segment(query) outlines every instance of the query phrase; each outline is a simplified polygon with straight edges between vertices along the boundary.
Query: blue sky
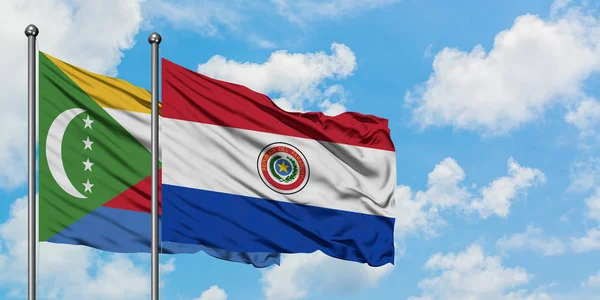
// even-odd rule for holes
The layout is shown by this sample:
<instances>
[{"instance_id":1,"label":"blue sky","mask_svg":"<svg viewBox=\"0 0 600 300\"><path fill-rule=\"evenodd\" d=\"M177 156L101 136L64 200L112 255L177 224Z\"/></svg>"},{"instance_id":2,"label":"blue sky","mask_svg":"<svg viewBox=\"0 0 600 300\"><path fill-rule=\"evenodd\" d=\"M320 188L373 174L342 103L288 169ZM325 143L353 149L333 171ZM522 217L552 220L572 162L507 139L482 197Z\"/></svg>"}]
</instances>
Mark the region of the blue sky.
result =
<instances>
[{"instance_id":1,"label":"blue sky","mask_svg":"<svg viewBox=\"0 0 600 300\"><path fill-rule=\"evenodd\" d=\"M19 298L25 292L25 203L15 199L25 197L26 95L25 25L33 22L40 28L39 49L90 70L116 76L149 89L150 48L146 39L153 30L162 34L161 55L181 65L215 77L244 84L271 96L280 106L290 110L337 112L356 111L388 118L397 155L397 256L395 267L372 268L315 254L285 256L281 266L263 270L213 259L202 253L164 258L162 299L591 299L600 293L600 193L600 175L598 77L600 70L600 10L594 1L542 0L520 1L360 0L260 1L233 0L224 5L218 1L108 0L101 4L66 1L32 1L28 7L11 0L0 3L0 34L9 46L2 50L2 70L16 70L0 74L0 87L7 93L0 100L8 114L0 123L8 131L0 137L0 270L0 299ZM149 257L116 255L62 245L43 245L40 251L40 281L43 297L62 299L145 299L149 298ZM73 270L68 276L61 272L66 268Z\"/></svg>"}]
</instances>

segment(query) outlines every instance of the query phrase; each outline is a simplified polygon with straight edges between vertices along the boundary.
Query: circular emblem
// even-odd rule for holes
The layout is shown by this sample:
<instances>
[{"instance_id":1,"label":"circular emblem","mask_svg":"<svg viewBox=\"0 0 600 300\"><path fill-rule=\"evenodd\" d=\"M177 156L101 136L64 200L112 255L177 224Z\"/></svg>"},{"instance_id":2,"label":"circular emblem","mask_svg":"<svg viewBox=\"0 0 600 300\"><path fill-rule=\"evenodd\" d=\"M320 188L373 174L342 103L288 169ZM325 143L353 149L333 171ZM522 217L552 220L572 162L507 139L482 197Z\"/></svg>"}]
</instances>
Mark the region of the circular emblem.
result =
<instances>
[{"instance_id":1,"label":"circular emblem","mask_svg":"<svg viewBox=\"0 0 600 300\"><path fill-rule=\"evenodd\" d=\"M308 162L302 153L295 147L286 143L274 143L265 147L258 156L257 165L259 175L264 183L270 188L275 191L282 194L292 194L298 192L307 184L310 173Z\"/></svg>"}]
</instances>

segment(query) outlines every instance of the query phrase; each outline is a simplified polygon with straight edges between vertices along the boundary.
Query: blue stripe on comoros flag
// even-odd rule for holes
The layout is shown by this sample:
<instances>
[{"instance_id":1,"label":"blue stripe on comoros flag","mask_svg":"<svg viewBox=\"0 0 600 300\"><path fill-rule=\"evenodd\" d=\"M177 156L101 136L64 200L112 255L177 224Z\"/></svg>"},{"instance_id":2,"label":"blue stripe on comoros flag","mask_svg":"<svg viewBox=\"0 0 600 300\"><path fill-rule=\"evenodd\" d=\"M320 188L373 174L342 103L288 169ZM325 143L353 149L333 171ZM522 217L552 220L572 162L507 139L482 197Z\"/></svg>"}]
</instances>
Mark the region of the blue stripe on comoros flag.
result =
<instances>
[{"instance_id":1,"label":"blue stripe on comoros flag","mask_svg":"<svg viewBox=\"0 0 600 300\"><path fill-rule=\"evenodd\" d=\"M394 240L393 236L394 218L331 209L216 192L162 184L163 207L163 240L180 243L203 244L222 249L244 252L310 253L318 250L332 257L345 260L367 263L372 266L379 266L389 263L394 263Z\"/></svg>"},{"instance_id":2,"label":"blue stripe on comoros flag","mask_svg":"<svg viewBox=\"0 0 600 300\"><path fill-rule=\"evenodd\" d=\"M50 238L48 242L65 244L82 245L106 251L122 253L150 253L151 247L151 215L147 213L101 206L76 222ZM202 251L216 258L236 262L250 264L260 268L266 267L280 263L280 255L271 253L244 253L224 250L197 244L183 244L163 241L159 246L159 251L164 254L196 253Z\"/></svg>"}]
</instances>

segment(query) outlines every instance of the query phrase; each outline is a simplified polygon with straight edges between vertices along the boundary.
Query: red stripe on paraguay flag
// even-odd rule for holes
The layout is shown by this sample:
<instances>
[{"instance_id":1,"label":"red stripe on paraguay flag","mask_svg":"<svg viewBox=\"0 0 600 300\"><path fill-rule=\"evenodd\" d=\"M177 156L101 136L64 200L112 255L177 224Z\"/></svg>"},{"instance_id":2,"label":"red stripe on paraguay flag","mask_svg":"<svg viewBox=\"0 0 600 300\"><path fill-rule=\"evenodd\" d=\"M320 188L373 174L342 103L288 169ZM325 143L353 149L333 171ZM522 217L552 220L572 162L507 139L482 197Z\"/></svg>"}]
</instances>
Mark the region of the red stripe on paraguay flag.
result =
<instances>
[{"instance_id":1,"label":"red stripe on paraguay flag","mask_svg":"<svg viewBox=\"0 0 600 300\"><path fill-rule=\"evenodd\" d=\"M265 95L253 91L243 86L214 79L192 71L185 70L166 59L162 59L163 83L169 84L163 91L163 105L170 105L169 109L163 112L163 117L168 118L263 132L357 146L394 151L394 146L391 140L387 120L379 117L351 112L347 112L334 117L325 115L319 112L297 113L287 112L281 109Z\"/></svg>"},{"instance_id":2,"label":"red stripe on paraguay flag","mask_svg":"<svg viewBox=\"0 0 600 300\"><path fill-rule=\"evenodd\" d=\"M162 59L163 117L161 121L161 137L163 180L163 237L166 241L205 245L234 251L253 252L306 253L318 250L333 257L378 266L394 262L393 234L395 209L394 194L396 183L395 153L386 119L355 113L346 113L333 117L317 113L289 113L278 108L268 97L242 86L210 78Z\"/></svg>"}]
</instances>

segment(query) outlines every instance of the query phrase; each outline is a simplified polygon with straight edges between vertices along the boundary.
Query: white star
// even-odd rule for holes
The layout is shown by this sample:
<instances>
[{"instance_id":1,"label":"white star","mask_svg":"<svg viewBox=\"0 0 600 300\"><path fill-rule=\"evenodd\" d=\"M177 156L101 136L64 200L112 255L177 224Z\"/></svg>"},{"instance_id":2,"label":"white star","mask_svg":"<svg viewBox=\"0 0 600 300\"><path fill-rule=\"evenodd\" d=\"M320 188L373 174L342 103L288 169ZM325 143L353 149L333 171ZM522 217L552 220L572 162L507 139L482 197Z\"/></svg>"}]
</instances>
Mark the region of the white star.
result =
<instances>
[{"instance_id":1,"label":"white star","mask_svg":"<svg viewBox=\"0 0 600 300\"><path fill-rule=\"evenodd\" d=\"M89 170L90 170L91 173L92 171L92 169L91 168L94 163L92 163L89 161L89 157L87 160L82 163L86 166L85 167L84 171Z\"/></svg>"},{"instance_id":2,"label":"white star","mask_svg":"<svg viewBox=\"0 0 600 300\"><path fill-rule=\"evenodd\" d=\"M85 190L84 192L90 191L88 192L92 193L91 189L94 185L95 184L91 184L89 181L89 179L87 179L87 182L82 184L85 186Z\"/></svg>"},{"instance_id":3,"label":"white star","mask_svg":"<svg viewBox=\"0 0 600 300\"><path fill-rule=\"evenodd\" d=\"M93 142L89 140L89 135L86 140L83 141L85 145L84 150L89 148L92 151L91 145L95 142Z\"/></svg>"},{"instance_id":4,"label":"white star","mask_svg":"<svg viewBox=\"0 0 600 300\"><path fill-rule=\"evenodd\" d=\"M89 120L89 115L85 117L87 118L83 120L85 122L84 129L88 127L91 129L92 129L91 125L94 121L90 119Z\"/></svg>"}]
</instances>

